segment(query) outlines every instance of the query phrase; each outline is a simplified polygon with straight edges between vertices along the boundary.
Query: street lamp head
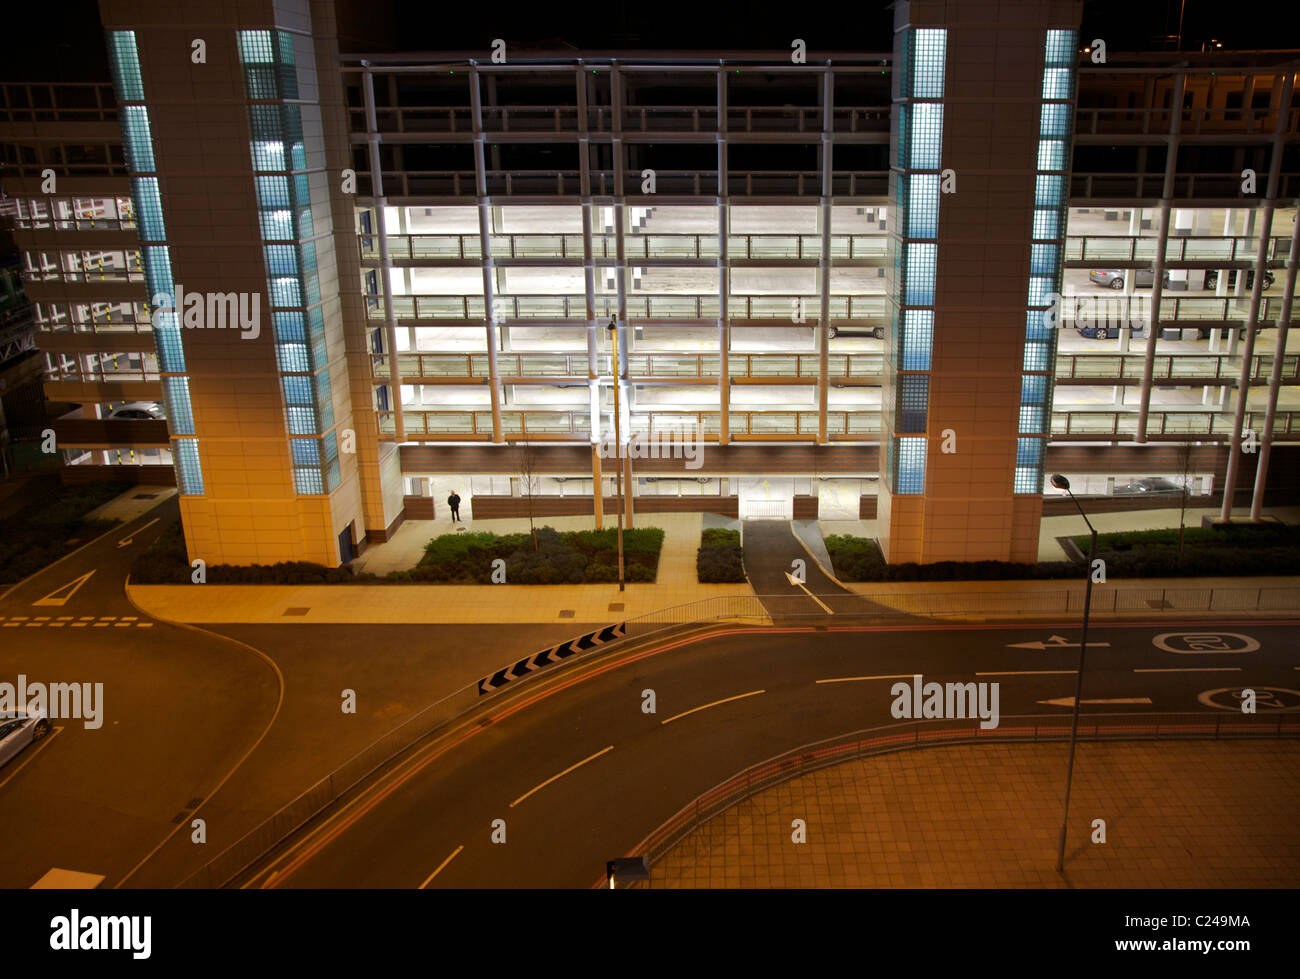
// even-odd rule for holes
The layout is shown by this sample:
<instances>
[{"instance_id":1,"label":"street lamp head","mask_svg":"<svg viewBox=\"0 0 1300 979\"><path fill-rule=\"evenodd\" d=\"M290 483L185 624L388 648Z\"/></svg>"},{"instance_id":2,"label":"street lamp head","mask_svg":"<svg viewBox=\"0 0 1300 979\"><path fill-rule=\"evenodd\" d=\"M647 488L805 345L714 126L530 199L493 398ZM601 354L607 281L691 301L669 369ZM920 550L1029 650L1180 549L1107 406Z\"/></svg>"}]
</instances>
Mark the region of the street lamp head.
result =
<instances>
[{"instance_id":1,"label":"street lamp head","mask_svg":"<svg viewBox=\"0 0 1300 979\"><path fill-rule=\"evenodd\" d=\"M1055 474L1050 477L1051 484L1054 488L1068 492L1070 488L1069 480L1062 474Z\"/></svg>"}]
</instances>

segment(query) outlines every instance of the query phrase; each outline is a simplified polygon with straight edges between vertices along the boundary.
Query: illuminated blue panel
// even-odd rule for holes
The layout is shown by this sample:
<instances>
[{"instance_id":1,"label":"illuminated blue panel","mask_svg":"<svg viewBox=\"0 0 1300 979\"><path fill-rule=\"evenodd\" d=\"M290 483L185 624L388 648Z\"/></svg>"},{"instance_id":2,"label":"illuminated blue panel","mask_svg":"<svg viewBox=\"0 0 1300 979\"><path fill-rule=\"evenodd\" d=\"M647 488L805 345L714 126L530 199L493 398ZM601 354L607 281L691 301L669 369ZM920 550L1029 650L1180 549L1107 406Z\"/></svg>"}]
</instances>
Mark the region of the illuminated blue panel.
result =
<instances>
[{"instance_id":1,"label":"illuminated blue panel","mask_svg":"<svg viewBox=\"0 0 1300 979\"><path fill-rule=\"evenodd\" d=\"M926 429L928 409L929 376L922 374L904 374L897 377L897 431L901 433L924 433Z\"/></svg>"},{"instance_id":2,"label":"illuminated blue panel","mask_svg":"<svg viewBox=\"0 0 1300 979\"><path fill-rule=\"evenodd\" d=\"M128 169L133 172L152 172L156 170L147 108L142 105L124 105L122 109L121 123L124 135L124 155Z\"/></svg>"},{"instance_id":3,"label":"illuminated blue panel","mask_svg":"<svg viewBox=\"0 0 1300 979\"><path fill-rule=\"evenodd\" d=\"M167 412L167 419L172 433L179 435L195 435L188 380L186 377L163 377L164 396Z\"/></svg>"},{"instance_id":4,"label":"illuminated blue panel","mask_svg":"<svg viewBox=\"0 0 1300 979\"><path fill-rule=\"evenodd\" d=\"M922 437L901 437L893 439L893 451L895 463L893 470L895 484L892 491L897 494L918 494L924 492L924 480L928 441Z\"/></svg>"},{"instance_id":5,"label":"illuminated blue panel","mask_svg":"<svg viewBox=\"0 0 1300 979\"><path fill-rule=\"evenodd\" d=\"M140 102L144 100L143 85L134 31L114 31L109 33L108 48L112 73L118 99L123 102Z\"/></svg>"},{"instance_id":6,"label":"illuminated blue panel","mask_svg":"<svg viewBox=\"0 0 1300 979\"><path fill-rule=\"evenodd\" d=\"M943 99L944 95L946 45L946 29L916 29L912 41L912 55L910 68L911 86L911 98Z\"/></svg>"},{"instance_id":7,"label":"illuminated blue panel","mask_svg":"<svg viewBox=\"0 0 1300 979\"><path fill-rule=\"evenodd\" d=\"M909 127L909 150L906 165L908 169L940 170L941 160L944 108L942 104L930 103L918 103L908 107L910 114Z\"/></svg>"},{"instance_id":8,"label":"illuminated blue panel","mask_svg":"<svg viewBox=\"0 0 1300 979\"><path fill-rule=\"evenodd\" d=\"M933 335L934 311L930 310L910 309L902 312L901 369L912 371L930 370Z\"/></svg>"},{"instance_id":9,"label":"illuminated blue panel","mask_svg":"<svg viewBox=\"0 0 1300 979\"><path fill-rule=\"evenodd\" d=\"M202 495L204 490L198 443L196 439L173 439L171 444L177 479L179 493L185 495Z\"/></svg>"},{"instance_id":10,"label":"illuminated blue panel","mask_svg":"<svg viewBox=\"0 0 1300 979\"><path fill-rule=\"evenodd\" d=\"M140 177L132 179L132 195L135 207L138 233L142 241L160 242L167 240L157 177Z\"/></svg>"},{"instance_id":11,"label":"illuminated blue panel","mask_svg":"<svg viewBox=\"0 0 1300 979\"><path fill-rule=\"evenodd\" d=\"M937 246L933 244L908 242L905 247L906 251L903 272L905 287L905 300L906 305L931 306L934 302L937 255Z\"/></svg>"},{"instance_id":12,"label":"illuminated blue panel","mask_svg":"<svg viewBox=\"0 0 1300 979\"><path fill-rule=\"evenodd\" d=\"M902 178L906 185L905 195L907 222L907 236L913 238L935 238L937 234L940 178L938 174L912 173Z\"/></svg>"}]
</instances>

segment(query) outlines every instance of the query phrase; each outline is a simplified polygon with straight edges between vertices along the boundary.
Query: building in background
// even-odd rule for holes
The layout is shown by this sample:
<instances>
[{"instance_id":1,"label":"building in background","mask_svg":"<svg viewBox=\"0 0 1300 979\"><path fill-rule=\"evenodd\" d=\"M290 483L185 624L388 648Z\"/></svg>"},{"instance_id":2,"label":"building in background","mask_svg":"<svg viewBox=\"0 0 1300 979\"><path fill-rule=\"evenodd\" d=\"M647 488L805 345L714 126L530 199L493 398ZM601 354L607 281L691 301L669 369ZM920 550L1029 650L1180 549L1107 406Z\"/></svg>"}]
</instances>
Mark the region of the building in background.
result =
<instances>
[{"instance_id":1,"label":"building in background","mask_svg":"<svg viewBox=\"0 0 1300 979\"><path fill-rule=\"evenodd\" d=\"M1192 484L1201 504L1263 500L1294 494L1279 454L1300 426L1296 355L1273 357L1289 314L1287 260L1299 187L1293 51L1123 55L1095 64L1076 35L1079 4L1030 1L984 5L1001 20L953 21L942 4L898 5L894 51L809 51L806 65L743 51L700 59L515 51L430 55L339 53L333 4L303 0L249 7L102 3L112 85L7 85L0 124L4 177L47 368L46 396L74 407L54 424L71 468L131 465L142 479L176 470L190 554L216 564L299 559L335 565L408 519L431 516L455 487L478 518L522 513L521 482L535 472L538 514L614 512L609 319L617 320L631 515L682 508L770 518L874 519L890 560L1032 559L1040 514L1056 511L1042 473L1062 470L1106 506L1153 505L1128 486L1150 476ZM179 287L236 313L258 296L259 331L196 327L164 300ZM1273 468L1256 476L1259 456L1232 450L1271 429ZM119 415L157 402L164 418Z\"/></svg>"}]
</instances>

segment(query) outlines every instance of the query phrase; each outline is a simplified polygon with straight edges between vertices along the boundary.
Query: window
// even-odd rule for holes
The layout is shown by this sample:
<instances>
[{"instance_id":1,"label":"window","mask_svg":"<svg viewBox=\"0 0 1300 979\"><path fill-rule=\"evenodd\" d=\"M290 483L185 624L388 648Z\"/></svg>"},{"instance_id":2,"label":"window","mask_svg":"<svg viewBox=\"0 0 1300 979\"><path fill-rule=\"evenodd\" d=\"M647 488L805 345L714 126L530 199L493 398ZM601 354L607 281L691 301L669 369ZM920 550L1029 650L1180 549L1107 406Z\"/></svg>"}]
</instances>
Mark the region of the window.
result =
<instances>
[{"instance_id":1,"label":"window","mask_svg":"<svg viewBox=\"0 0 1300 979\"><path fill-rule=\"evenodd\" d=\"M902 312L902 342L901 369L922 371L930 369L933 332L934 312L930 310L907 310Z\"/></svg>"}]
</instances>

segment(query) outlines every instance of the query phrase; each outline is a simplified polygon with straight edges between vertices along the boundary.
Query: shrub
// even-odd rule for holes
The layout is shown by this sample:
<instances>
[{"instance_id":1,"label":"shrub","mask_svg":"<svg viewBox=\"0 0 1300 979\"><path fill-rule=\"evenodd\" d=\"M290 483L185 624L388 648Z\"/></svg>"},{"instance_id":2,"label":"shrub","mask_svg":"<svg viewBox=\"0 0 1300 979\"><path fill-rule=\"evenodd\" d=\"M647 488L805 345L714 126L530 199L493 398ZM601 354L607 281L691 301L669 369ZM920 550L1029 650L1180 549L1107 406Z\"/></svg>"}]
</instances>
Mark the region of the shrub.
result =
<instances>
[{"instance_id":1,"label":"shrub","mask_svg":"<svg viewBox=\"0 0 1300 979\"><path fill-rule=\"evenodd\" d=\"M701 537L701 546L697 552L697 578L702 583L743 583L746 579L743 564L743 553L740 543L739 531L718 528L703 530Z\"/></svg>"},{"instance_id":2,"label":"shrub","mask_svg":"<svg viewBox=\"0 0 1300 979\"><path fill-rule=\"evenodd\" d=\"M129 482L101 482L58 488L51 497L29 503L0 522L0 583L17 582L60 558L79 545L68 545L71 539L85 540L97 536L117 524L117 520L87 520L86 514L132 487Z\"/></svg>"}]
</instances>

